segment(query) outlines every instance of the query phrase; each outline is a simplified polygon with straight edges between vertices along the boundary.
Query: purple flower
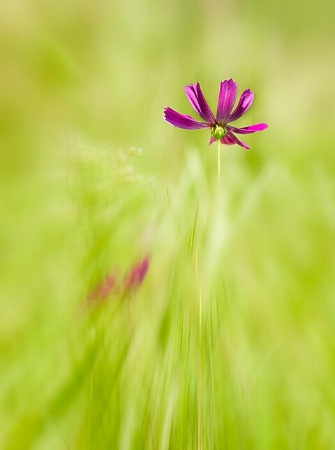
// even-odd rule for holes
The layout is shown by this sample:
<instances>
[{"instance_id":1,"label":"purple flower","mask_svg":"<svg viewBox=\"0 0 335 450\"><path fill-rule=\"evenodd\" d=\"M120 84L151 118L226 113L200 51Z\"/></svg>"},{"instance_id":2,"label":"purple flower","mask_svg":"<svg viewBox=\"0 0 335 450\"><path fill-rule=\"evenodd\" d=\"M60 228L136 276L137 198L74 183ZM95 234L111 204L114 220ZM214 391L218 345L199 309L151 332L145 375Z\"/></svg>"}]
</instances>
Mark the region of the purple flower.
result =
<instances>
[{"instance_id":1,"label":"purple flower","mask_svg":"<svg viewBox=\"0 0 335 450\"><path fill-rule=\"evenodd\" d=\"M107 274L104 278L87 297L88 304L93 305L98 305L107 300L112 294L121 296L122 297L127 295L133 292L141 286L148 272L150 263L150 257L147 255L133 266L132 266L130 271L121 278L119 274L115 271L111 274Z\"/></svg>"},{"instance_id":2,"label":"purple flower","mask_svg":"<svg viewBox=\"0 0 335 450\"><path fill-rule=\"evenodd\" d=\"M111 274L107 274L102 282L100 282L98 286L96 286L94 290L88 295L87 299L90 303L103 301L107 299L108 296L112 293L117 291L117 281L116 276Z\"/></svg>"},{"instance_id":3,"label":"purple flower","mask_svg":"<svg viewBox=\"0 0 335 450\"><path fill-rule=\"evenodd\" d=\"M139 262L133 267L131 271L125 279L125 288L127 292L139 287L142 283L148 271L149 267L149 256L146 256L144 259Z\"/></svg>"},{"instance_id":4,"label":"purple flower","mask_svg":"<svg viewBox=\"0 0 335 450\"><path fill-rule=\"evenodd\" d=\"M234 127L228 124L235 121L244 115L251 106L254 99L254 93L248 89L243 92L236 107L233 111L234 104L236 103L238 84L231 79L221 82L216 115L215 117L204 96L199 83L184 87L189 101L196 112L205 122L199 121L186 114L181 114L169 107L165 108L164 113L165 120L174 126L185 129L192 130L203 128L210 128L211 132L210 144L217 140L224 144L229 145L237 144L247 149L251 148L247 144L237 138L234 133L241 134L248 134L264 130L268 128L267 123L261 123L241 128Z\"/></svg>"}]
</instances>

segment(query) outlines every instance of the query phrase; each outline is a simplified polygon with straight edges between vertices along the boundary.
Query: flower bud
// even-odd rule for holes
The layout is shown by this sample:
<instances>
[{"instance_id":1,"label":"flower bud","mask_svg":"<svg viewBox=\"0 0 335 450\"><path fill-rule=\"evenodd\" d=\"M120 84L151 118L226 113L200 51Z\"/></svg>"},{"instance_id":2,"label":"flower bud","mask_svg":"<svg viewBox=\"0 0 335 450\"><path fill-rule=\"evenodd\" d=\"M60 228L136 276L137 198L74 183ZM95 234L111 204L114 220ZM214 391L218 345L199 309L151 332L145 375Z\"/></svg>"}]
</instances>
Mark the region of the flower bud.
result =
<instances>
[{"instance_id":1,"label":"flower bud","mask_svg":"<svg viewBox=\"0 0 335 450\"><path fill-rule=\"evenodd\" d=\"M214 138L220 140L224 137L226 133L226 129L223 127L217 124L211 128L211 133Z\"/></svg>"}]
</instances>

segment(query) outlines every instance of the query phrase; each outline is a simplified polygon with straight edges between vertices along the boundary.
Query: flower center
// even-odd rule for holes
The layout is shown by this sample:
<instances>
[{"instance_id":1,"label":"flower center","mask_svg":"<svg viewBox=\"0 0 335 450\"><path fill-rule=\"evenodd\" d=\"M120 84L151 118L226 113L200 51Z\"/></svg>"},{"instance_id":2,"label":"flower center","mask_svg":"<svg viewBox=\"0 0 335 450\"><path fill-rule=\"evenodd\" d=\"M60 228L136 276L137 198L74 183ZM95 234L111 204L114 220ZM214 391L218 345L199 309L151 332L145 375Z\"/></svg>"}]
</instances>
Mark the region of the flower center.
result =
<instances>
[{"instance_id":1,"label":"flower center","mask_svg":"<svg viewBox=\"0 0 335 450\"><path fill-rule=\"evenodd\" d=\"M220 140L225 136L226 132L226 131L225 127L223 127L217 124L215 124L211 129L211 135L216 139Z\"/></svg>"}]
</instances>

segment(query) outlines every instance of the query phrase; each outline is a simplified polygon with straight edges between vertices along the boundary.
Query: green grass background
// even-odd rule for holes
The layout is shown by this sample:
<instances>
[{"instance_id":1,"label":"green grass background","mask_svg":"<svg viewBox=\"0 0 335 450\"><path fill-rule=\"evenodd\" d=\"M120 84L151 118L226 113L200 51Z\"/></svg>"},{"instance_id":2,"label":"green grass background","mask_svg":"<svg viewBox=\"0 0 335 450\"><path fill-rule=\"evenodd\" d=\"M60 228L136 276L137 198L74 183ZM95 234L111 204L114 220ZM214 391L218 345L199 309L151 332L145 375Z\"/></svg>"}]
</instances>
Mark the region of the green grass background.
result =
<instances>
[{"instance_id":1,"label":"green grass background","mask_svg":"<svg viewBox=\"0 0 335 450\"><path fill-rule=\"evenodd\" d=\"M121 1L2 1L0 20L0 448L6 450L226 449L335 450L335 301L334 286L335 256L335 163L334 2L325 0L319 2L247 0ZM239 83L240 92L250 87L255 93L255 104L239 124L270 123L267 131L246 137L251 151L236 146L221 148L221 182L216 193L216 147L208 147L209 134L203 130L191 132L170 127L162 118L165 105L192 115L183 87L198 80L215 111L220 80L232 78ZM112 294L101 306L87 307L87 296L111 271L120 278L148 254L151 267L140 289L129 295Z\"/></svg>"}]
</instances>

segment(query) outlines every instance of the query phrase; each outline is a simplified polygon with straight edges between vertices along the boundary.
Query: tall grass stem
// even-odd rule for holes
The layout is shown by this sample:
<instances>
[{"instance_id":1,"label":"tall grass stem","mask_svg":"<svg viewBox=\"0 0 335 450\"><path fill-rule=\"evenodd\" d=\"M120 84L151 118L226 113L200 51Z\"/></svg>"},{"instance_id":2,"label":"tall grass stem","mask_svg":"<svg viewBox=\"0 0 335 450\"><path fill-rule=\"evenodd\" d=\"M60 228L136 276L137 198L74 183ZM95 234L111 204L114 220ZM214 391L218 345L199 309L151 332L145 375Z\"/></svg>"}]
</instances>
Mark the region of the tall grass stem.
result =
<instances>
[{"instance_id":1,"label":"tall grass stem","mask_svg":"<svg viewBox=\"0 0 335 450\"><path fill-rule=\"evenodd\" d=\"M199 265L198 252L196 248L195 257L195 261L196 277L198 286L199 294L199 346L198 350L199 360L199 376L198 399L198 425L197 438L198 444L197 446L198 450L202 450L202 425L203 419L202 415L203 407L203 360L204 362L203 353L203 347L202 324L202 291L200 275L199 270Z\"/></svg>"}]
</instances>

